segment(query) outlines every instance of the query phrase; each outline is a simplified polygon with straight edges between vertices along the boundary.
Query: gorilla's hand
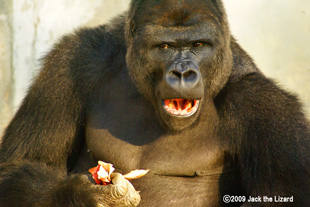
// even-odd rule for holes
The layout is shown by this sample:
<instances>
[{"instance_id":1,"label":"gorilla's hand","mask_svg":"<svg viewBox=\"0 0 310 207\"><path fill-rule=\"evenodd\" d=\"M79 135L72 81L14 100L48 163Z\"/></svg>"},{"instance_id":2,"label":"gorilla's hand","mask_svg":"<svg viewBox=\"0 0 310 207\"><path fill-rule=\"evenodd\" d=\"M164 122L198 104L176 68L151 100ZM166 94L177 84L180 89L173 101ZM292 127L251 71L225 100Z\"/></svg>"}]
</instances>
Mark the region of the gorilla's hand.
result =
<instances>
[{"instance_id":1,"label":"gorilla's hand","mask_svg":"<svg viewBox=\"0 0 310 207\"><path fill-rule=\"evenodd\" d=\"M140 200L140 196L131 183L127 180L119 173L112 173L111 176L112 184L105 185L94 185L95 192L100 195L96 196L98 200L99 205L97 206L103 207L112 205L128 207L131 206L136 206L139 204Z\"/></svg>"},{"instance_id":2,"label":"gorilla's hand","mask_svg":"<svg viewBox=\"0 0 310 207\"><path fill-rule=\"evenodd\" d=\"M65 180L59 182L53 189L50 196L47 196L52 200L44 200L43 204L37 206L48 206L59 207L63 206L72 207L76 207L80 206L87 207L108 207L112 206L123 207L133 207L138 205L140 201L140 196L139 194L128 180L127 180L119 173L112 173L111 176L112 184L104 185L100 185L94 184L93 180L90 176L83 174L76 174L68 176ZM48 179L52 181L55 179ZM49 185L53 185L52 183Z\"/></svg>"}]
</instances>

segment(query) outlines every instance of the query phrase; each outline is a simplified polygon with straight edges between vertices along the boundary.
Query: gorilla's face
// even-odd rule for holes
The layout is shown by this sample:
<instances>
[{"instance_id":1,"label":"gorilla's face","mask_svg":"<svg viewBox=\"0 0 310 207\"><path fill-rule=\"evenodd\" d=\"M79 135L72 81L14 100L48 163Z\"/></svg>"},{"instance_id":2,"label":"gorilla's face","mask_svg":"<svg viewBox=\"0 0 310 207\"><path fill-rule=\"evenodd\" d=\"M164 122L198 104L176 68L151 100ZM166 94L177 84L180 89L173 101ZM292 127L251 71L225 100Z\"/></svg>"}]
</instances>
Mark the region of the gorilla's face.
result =
<instances>
[{"instance_id":1,"label":"gorilla's face","mask_svg":"<svg viewBox=\"0 0 310 207\"><path fill-rule=\"evenodd\" d=\"M132 11L130 20L127 26L128 44L127 61L129 72L139 90L147 99L151 101L161 121L172 130L177 131L181 130L191 125L196 121L205 105L205 100L213 98L223 86L227 80L231 70L231 52L229 46L229 32L221 11L216 16L212 13L215 8L216 3L205 3L205 8L201 5L196 4L191 0L189 4L184 1L175 6L175 1L149 1L147 5L144 0L131 6L133 11L135 7L141 7L145 6L144 10L147 17L140 16L139 13Z\"/></svg>"}]
</instances>

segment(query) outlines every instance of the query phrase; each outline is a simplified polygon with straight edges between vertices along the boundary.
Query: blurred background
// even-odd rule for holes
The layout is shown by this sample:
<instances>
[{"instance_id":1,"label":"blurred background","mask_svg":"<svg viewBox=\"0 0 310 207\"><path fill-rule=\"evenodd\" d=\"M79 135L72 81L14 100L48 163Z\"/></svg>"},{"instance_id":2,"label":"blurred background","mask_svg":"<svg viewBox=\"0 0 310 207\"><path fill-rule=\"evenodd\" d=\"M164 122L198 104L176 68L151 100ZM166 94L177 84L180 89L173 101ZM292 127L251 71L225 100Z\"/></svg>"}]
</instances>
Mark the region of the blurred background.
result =
<instances>
[{"instance_id":1,"label":"blurred background","mask_svg":"<svg viewBox=\"0 0 310 207\"><path fill-rule=\"evenodd\" d=\"M123 12L128 8L130 0L55 0L51 1L45 0L0 0L0 132L1 134L23 99L33 78L38 72L40 68L40 58L47 53L55 42L63 35L71 32L80 27L85 26L91 27L108 22L111 18ZM227 11L232 33L241 45L253 58L260 69L268 76L276 80L283 87L290 91L298 94L304 104L308 117L310 113L310 0L304 0L230 0L223 0Z\"/></svg>"}]
</instances>

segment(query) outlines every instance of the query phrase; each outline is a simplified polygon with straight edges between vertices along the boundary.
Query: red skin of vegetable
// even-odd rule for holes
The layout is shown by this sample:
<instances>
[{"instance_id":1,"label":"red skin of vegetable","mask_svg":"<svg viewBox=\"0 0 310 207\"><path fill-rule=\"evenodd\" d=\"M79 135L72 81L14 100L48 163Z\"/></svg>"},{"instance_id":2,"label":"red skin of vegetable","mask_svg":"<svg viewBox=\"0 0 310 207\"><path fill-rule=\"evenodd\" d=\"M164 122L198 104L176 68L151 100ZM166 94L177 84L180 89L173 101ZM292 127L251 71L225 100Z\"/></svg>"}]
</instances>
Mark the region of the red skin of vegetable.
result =
<instances>
[{"instance_id":1,"label":"red skin of vegetable","mask_svg":"<svg viewBox=\"0 0 310 207\"><path fill-rule=\"evenodd\" d=\"M95 180L96 184L102 185L106 185L111 183L103 182L99 179L98 180L98 176L97 172L99 171L100 165L99 165L93 168L89 169L89 171L92 175L93 179Z\"/></svg>"}]
</instances>

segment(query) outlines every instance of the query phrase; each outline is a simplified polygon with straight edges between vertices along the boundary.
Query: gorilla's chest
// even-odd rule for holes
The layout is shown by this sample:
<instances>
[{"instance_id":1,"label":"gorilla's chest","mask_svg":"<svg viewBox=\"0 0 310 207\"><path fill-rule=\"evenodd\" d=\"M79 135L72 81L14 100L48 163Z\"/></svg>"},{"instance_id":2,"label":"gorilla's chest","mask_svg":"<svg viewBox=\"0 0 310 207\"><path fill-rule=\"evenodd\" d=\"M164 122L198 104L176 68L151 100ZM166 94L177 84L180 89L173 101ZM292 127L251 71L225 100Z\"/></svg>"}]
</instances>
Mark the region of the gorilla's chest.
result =
<instances>
[{"instance_id":1,"label":"gorilla's chest","mask_svg":"<svg viewBox=\"0 0 310 207\"><path fill-rule=\"evenodd\" d=\"M86 139L88 147L92 152L95 159L113 163L118 171L125 172L139 168L150 169L152 173L162 175L185 176L193 176L197 174L217 174L221 172L224 162L224 154L220 149L214 130L214 126L202 122L194 127L179 133L170 133L160 125L158 120L151 106L145 105L137 99L133 100L128 99L125 104L118 105L119 101L102 104L97 104L92 109L88 116L86 130Z\"/></svg>"},{"instance_id":2,"label":"gorilla's chest","mask_svg":"<svg viewBox=\"0 0 310 207\"><path fill-rule=\"evenodd\" d=\"M191 127L178 133L172 133L167 131L164 127L160 126L160 122L154 111L153 106L147 103L144 98L137 92L135 87L128 77L127 72L121 72L117 77L106 84L107 88L103 91L99 91L96 96L100 98L88 107L89 109L86 122L86 139L88 147L92 152L93 156L97 159L113 163L118 170L125 172L134 169L141 168L150 169L152 173L163 175L186 176L193 176L200 173L207 174L215 174L221 172L224 160L224 154L221 150L215 133L216 123L210 119L200 119L198 123ZM207 116L216 116L215 113Z\"/></svg>"},{"instance_id":3,"label":"gorilla's chest","mask_svg":"<svg viewBox=\"0 0 310 207\"><path fill-rule=\"evenodd\" d=\"M179 134L160 134L156 129L161 130L156 127L156 123L143 124L139 127L134 125L132 121L127 124L107 120L109 124L104 124L99 128L93 126L92 124L87 126L86 134L88 147L91 151L95 159L101 160L108 162L113 163L117 170L125 173L131 170L141 168L146 169L150 169L152 173L162 175L185 176L193 176L200 173L207 174L216 174L221 172L224 163L224 156L219 149L218 145L215 145L213 138L199 132L195 133L187 132Z\"/></svg>"}]
</instances>

